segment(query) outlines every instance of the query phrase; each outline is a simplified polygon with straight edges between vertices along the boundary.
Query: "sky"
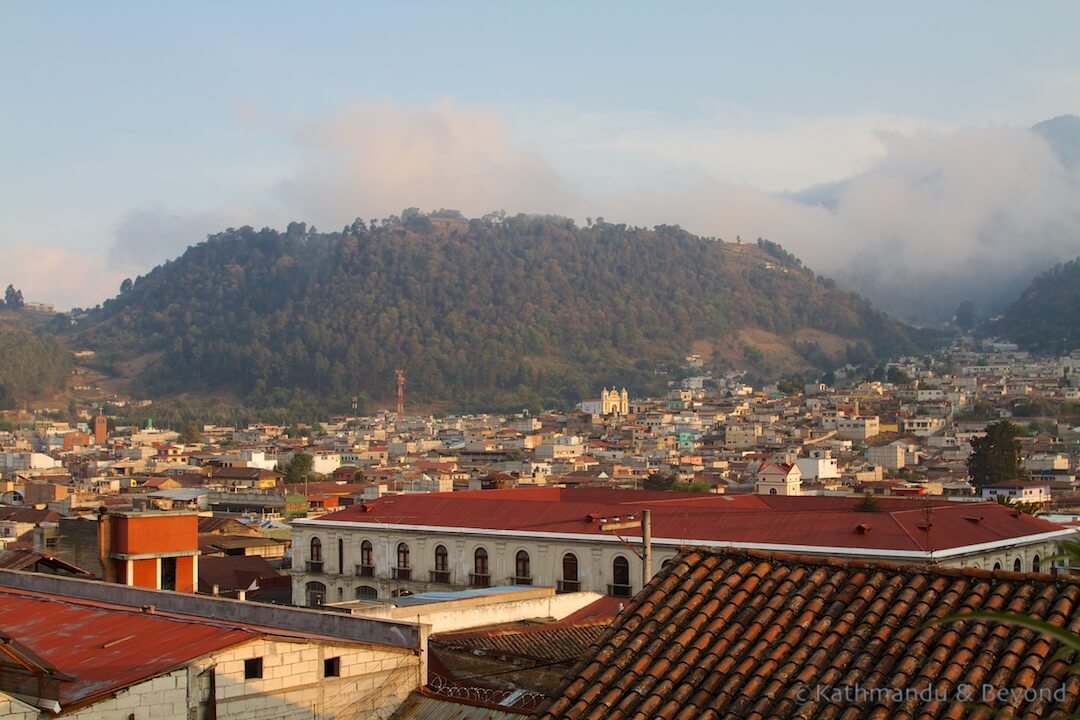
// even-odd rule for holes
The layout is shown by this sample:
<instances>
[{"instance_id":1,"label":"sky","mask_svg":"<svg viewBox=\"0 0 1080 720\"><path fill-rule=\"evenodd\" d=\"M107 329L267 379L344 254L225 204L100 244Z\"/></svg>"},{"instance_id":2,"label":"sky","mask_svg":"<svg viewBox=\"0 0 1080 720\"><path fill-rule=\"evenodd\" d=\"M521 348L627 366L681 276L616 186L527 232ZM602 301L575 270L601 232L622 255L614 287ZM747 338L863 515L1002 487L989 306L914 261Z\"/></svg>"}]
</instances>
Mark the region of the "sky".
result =
<instances>
[{"instance_id":1,"label":"sky","mask_svg":"<svg viewBox=\"0 0 1080 720\"><path fill-rule=\"evenodd\" d=\"M0 284L15 283L29 300L88 307L114 294L123 278L142 274L217 230L244 225L281 227L295 219L326 230L410 208L553 213L645 225L668 223L725 238L766 236L859 289L882 286L882 275L971 267L972 259L986 252L1000 272L1080 255L1080 179L1024 128L1062 114L1080 114L1080 2L1054 2L472 3L285 2L71 3L6 1L0 10ZM822 205L791 194L834 181L842 184Z\"/></svg>"}]
</instances>

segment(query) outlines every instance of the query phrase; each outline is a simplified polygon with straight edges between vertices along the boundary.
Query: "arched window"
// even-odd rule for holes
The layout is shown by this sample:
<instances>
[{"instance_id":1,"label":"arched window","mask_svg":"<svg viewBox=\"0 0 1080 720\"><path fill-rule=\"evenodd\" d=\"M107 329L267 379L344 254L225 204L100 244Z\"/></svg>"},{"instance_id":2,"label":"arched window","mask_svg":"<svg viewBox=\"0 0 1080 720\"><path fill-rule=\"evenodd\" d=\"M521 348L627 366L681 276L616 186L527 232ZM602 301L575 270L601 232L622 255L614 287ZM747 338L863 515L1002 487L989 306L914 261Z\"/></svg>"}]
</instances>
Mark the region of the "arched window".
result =
<instances>
[{"instance_id":1,"label":"arched window","mask_svg":"<svg viewBox=\"0 0 1080 720\"><path fill-rule=\"evenodd\" d=\"M373 546L371 542L367 540L364 540L361 545L361 564L365 566L374 566L373 555Z\"/></svg>"},{"instance_id":2,"label":"arched window","mask_svg":"<svg viewBox=\"0 0 1080 720\"><path fill-rule=\"evenodd\" d=\"M363 540L361 544L360 557L360 563L357 574L361 577L374 577L374 570L373 547L371 542L367 540Z\"/></svg>"},{"instance_id":3,"label":"arched window","mask_svg":"<svg viewBox=\"0 0 1080 720\"><path fill-rule=\"evenodd\" d=\"M1033 555L1032 564L1032 572L1037 573L1041 572L1040 559L1039 555Z\"/></svg>"},{"instance_id":4,"label":"arched window","mask_svg":"<svg viewBox=\"0 0 1080 720\"><path fill-rule=\"evenodd\" d=\"M411 580L410 559L410 550L407 543L402 542L397 545L397 561L396 565L392 570L393 579L398 580Z\"/></svg>"},{"instance_id":5,"label":"arched window","mask_svg":"<svg viewBox=\"0 0 1080 720\"><path fill-rule=\"evenodd\" d=\"M366 585L361 585L356 588L355 593L357 600L376 600L378 597L377 589Z\"/></svg>"},{"instance_id":6,"label":"arched window","mask_svg":"<svg viewBox=\"0 0 1080 720\"><path fill-rule=\"evenodd\" d=\"M612 584L609 588L609 594L621 597L631 597L629 561L623 556L619 556L614 558L612 566L613 578Z\"/></svg>"},{"instance_id":7,"label":"arched window","mask_svg":"<svg viewBox=\"0 0 1080 720\"><path fill-rule=\"evenodd\" d=\"M488 554L485 548L479 546L474 553L474 565L470 580L473 587L488 587L490 584L490 579L488 561Z\"/></svg>"},{"instance_id":8,"label":"arched window","mask_svg":"<svg viewBox=\"0 0 1080 720\"><path fill-rule=\"evenodd\" d=\"M1001 565L1000 562L995 562L993 568L993 570L999 570L1001 569Z\"/></svg>"},{"instance_id":9,"label":"arched window","mask_svg":"<svg viewBox=\"0 0 1080 720\"><path fill-rule=\"evenodd\" d=\"M1019 557L1014 561L1013 568L1013 572L1022 572L1022 561Z\"/></svg>"},{"instance_id":10,"label":"arched window","mask_svg":"<svg viewBox=\"0 0 1080 720\"><path fill-rule=\"evenodd\" d=\"M558 581L557 588L557 592L575 592L580 590L580 583L578 577L578 561L576 555L572 553L565 553L562 559L562 579Z\"/></svg>"},{"instance_id":11,"label":"arched window","mask_svg":"<svg viewBox=\"0 0 1080 720\"><path fill-rule=\"evenodd\" d=\"M520 585L531 585L532 581L530 563L530 555L524 550L520 550L516 553L515 566L515 576L514 583Z\"/></svg>"},{"instance_id":12,"label":"arched window","mask_svg":"<svg viewBox=\"0 0 1080 720\"><path fill-rule=\"evenodd\" d=\"M312 537L309 546L309 558L306 564L306 571L320 573L324 570L323 566L322 545L321 540L317 537Z\"/></svg>"},{"instance_id":13,"label":"arched window","mask_svg":"<svg viewBox=\"0 0 1080 720\"><path fill-rule=\"evenodd\" d=\"M778 494L778 490L776 488L772 488L769 490L769 494L772 495L776 495Z\"/></svg>"},{"instance_id":14,"label":"arched window","mask_svg":"<svg viewBox=\"0 0 1080 720\"><path fill-rule=\"evenodd\" d=\"M326 596L326 587L323 583L317 582L310 582L305 585L306 605L310 607L316 607L320 606L324 603Z\"/></svg>"},{"instance_id":15,"label":"arched window","mask_svg":"<svg viewBox=\"0 0 1080 720\"><path fill-rule=\"evenodd\" d=\"M446 583L450 582L449 575L448 550L444 545L440 544L435 547L435 568L431 573L431 581L434 582Z\"/></svg>"}]
</instances>

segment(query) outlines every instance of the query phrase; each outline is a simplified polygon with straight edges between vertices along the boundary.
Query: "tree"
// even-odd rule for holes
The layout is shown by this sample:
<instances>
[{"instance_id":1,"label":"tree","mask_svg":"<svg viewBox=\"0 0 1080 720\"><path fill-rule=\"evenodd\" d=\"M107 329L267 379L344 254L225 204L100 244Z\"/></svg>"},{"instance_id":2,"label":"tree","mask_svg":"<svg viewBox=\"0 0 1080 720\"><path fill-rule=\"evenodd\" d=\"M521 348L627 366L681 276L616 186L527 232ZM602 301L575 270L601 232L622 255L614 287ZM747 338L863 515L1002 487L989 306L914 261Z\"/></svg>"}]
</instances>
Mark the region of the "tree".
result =
<instances>
[{"instance_id":1,"label":"tree","mask_svg":"<svg viewBox=\"0 0 1080 720\"><path fill-rule=\"evenodd\" d=\"M675 484L677 478L675 473L671 472L664 473L658 472L653 472L643 482L644 489L655 490L671 490Z\"/></svg>"},{"instance_id":2,"label":"tree","mask_svg":"<svg viewBox=\"0 0 1080 720\"><path fill-rule=\"evenodd\" d=\"M987 424L985 436L972 440L973 450L967 461L968 472L974 485L978 488L990 485L1015 481L1021 477L1021 449L1019 439L1021 432L1017 426L1006 420Z\"/></svg>"},{"instance_id":3,"label":"tree","mask_svg":"<svg viewBox=\"0 0 1080 720\"><path fill-rule=\"evenodd\" d=\"M954 315L954 321L958 327L965 332L969 332L975 325L975 307L971 301L965 300L957 308Z\"/></svg>"},{"instance_id":4,"label":"tree","mask_svg":"<svg viewBox=\"0 0 1080 720\"><path fill-rule=\"evenodd\" d=\"M9 284L6 289L5 294L5 302L8 308L14 310L22 309L24 305L23 295L21 291L16 289L13 285Z\"/></svg>"},{"instance_id":5,"label":"tree","mask_svg":"<svg viewBox=\"0 0 1080 720\"><path fill-rule=\"evenodd\" d=\"M192 421L188 421L182 428L178 437L179 442L186 445L193 444L201 442L202 434L198 424Z\"/></svg>"},{"instance_id":6,"label":"tree","mask_svg":"<svg viewBox=\"0 0 1080 720\"><path fill-rule=\"evenodd\" d=\"M286 468L286 483L298 483L302 482L312 474L313 461L313 457L309 454L297 452L293 456Z\"/></svg>"},{"instance_id":7,"label":"tree","mask_svg":"<svg viewBox=\"0 0 1080 720\"><path fill-rule=\"evenodd\" d=\"M880 512L880 506L870 490L864 493L862 500L854 506L854 510L858 512Z\"/></svg>"},{"instance_id":8,"label":"tree","mask_svg":"<svg viewBox=\"0 0 1080 720\"><path fill-rule=\"evenodd\" d=\"M122 281L120 288L120 293L123 294L129 291L133 288L133 282L131 278L127 278Z\"/></svg>"}]
</instances>

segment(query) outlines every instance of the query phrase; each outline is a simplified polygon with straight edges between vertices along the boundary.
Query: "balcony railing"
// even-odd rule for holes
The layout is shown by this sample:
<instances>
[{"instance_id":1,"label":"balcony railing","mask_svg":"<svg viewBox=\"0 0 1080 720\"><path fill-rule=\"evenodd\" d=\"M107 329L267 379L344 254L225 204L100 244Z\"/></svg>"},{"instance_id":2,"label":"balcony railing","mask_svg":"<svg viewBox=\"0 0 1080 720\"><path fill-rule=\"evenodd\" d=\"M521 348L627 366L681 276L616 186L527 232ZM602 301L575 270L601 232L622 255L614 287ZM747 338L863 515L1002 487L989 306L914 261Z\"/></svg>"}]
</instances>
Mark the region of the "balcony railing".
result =
<instances>
[{"instance_id":1,"label":"balcony railing","mask_svg":"<svg viewBox=\"0 0 1080 720\"><path fill-rule=\"evenodd\" d=\"M620 597L632 597L632 585L609 584L607 594L611 596Z\"/></svg>"},{"instance_id":2,"label":"balcony railing","mask_svg":"<svg viewBox=\"0 0 1080 720\"><path fill-rule=\"evenodd\" d=\"M411 568L392 568L392 579L397 580L411 580Z\"/></svg>"},{"instance_id":3,"label":"balcony railing","mask_svg":"<svg viewBox=\"0 0 1080 720\"><path fill-rule=\"evenodd\" d=\"M485 588L490 587L490 575L486 574L470 573L470 587Z\"/></svg>"},{"instance_id":4,"label":"balcony railing","mask_svg":"<svg viewBox=\"0 0 1080 720\"><path fill-rule=\"evenodd\" d=\"M581 585L580 581L576 580L559 580L557 583L557 593L563 593L576 592L580 591Z\"/></svg>"},{"instance_id":5,"label":"balcony railing","mask_svg":"<svg viewBox=\"0 0 1080 720\"><path fill-rule=\"evenodd\" d=\"M516 585L533 585L533 578L530 576L515 576L513 579L513 583Z\"/></svg>"},{"instance_id":6,"label":"balcony railing","mask_svg":"<svg viewBox=\"0 0 1080 720\"><path fill-rule=\"evenodd\" d=\"M310 561L306 561L306 571L312 573L322 573L324 569L324 561Z\"/></svg>"},{"instance_id":7,"label":"balcony railing","mask_svg":"<svg viewBox=\"0 0 1080 720\"><path fill-rule=\"evenodd\" d=\"M450 583L450 572L447 570L431 570L429 573L430 581L438 583Z\"/></svg>"},{"instance_id":8,"label":"balcony railing","mask_svg":"<svg viewBox=\"0 0 1080 720\"><path fill-rule=\"evenodd\" d=\"M365 565L361 564L355 566L356 577L374 577L375 571L375 565Z\"/></svg>"}]
</instances>

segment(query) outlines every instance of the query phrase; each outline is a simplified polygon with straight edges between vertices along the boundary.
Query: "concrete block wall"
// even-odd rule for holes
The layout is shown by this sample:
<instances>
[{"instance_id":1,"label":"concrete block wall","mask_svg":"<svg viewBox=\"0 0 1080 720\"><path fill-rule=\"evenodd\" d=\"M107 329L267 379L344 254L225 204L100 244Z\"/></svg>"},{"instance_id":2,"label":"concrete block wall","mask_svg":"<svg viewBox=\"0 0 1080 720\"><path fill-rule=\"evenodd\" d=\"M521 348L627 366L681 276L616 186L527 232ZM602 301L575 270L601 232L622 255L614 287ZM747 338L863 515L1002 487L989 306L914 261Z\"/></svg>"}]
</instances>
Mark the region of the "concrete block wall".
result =
<instances>
[{"instance_id":1,"label":"concrete block wall","mask_svg":"<svg viewBox=\"0 0 1080 720\"><path fill-rule=\"evenodd\" d=\"M250 642L214 656L217 697L217 711L219 720L260 720L270 718L386 718L402 703L409 693L420 686L420 658L412 651L374 646L335 645L326 643L296 642L268 639ZM244 660L263 658L263 679L244 679ZM340 658L340 677L323 677L324 660L335 657Z\"/></svg>"},{"instance_id":2,"label":"concrete block wall","mask_svg":"<svg viewBox=\"0 0 1080 720\"><path fill-rule=\"evenodd\" d=\"M155 720L159 718L188 718L187 670L182 668L173 672L136 684L119 692L114 696L65 716L74 720L114 720L118 718L133 718L133 720Z\"/></svg>"},{"instance_id":3,"label":"concrete block wall","mask_svg":"<svg viewBox=\"0 0 1080 720\"><path fill-rule=\"evenodd\" d=\"M198 720L200 699L196 677L204 670L214 667L217 719L222 720L293 720L362 718L385 719L420 685L420 658L411 651L380 646L338 645L299 640L260 639L202 658L185 668L142 682L69 716L73 720L159 719ZM244 679L244 661L252 658L263 658L263 678ZM340 677L323 677L324 659L340 657ZM18 720L37 718L36 714L23 718L16 714ZM0 717L8 717L2 711L4 707L0 700Z\"/></svg>"},{"instance_id":4,"label":"concrete block wall","mask_svg":"<svg viewBox=\"0 0 1080 720\"><path fill-rule=\"evenodd\" d=\"M16 699L0 693L0 718L7 720L38 720L39 716L39 711L35 708Z\"/></svg>"}]
</instances>

